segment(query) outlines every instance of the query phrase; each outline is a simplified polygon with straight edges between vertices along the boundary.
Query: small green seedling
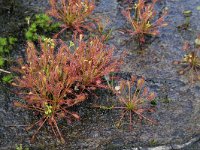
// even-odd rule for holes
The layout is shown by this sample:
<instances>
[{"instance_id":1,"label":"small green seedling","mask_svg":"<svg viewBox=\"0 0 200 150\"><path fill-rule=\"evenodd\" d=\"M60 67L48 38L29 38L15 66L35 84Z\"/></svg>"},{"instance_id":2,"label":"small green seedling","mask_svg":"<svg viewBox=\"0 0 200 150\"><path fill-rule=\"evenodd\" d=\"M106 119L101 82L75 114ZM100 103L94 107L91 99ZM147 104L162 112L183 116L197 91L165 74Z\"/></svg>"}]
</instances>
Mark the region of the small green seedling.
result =
<instances>
[{"instance_id":1,"label":"small green seedling","mask_svg":"<svg viewBox=\"0 0 200 150\"><path fill-rule=\"evenodd\" d=\"M183 10L183 15L185 18L185 20L183 24L178 26L177 28L180 30L187 30L190 26L190 18L192 15L192 11L190 10L185 10L184 12Z\"/></svg>"},{"instance_id":2,"label":"small green seedling","mask_svg":"<svg viewBox=\"0 0 200 150\"><path fill-rule=\"evenodd\" d=\"M152 138L149 142L150 146L154 146L158 144L157 140L153 139Z\"/></svg>"}]
</instances>

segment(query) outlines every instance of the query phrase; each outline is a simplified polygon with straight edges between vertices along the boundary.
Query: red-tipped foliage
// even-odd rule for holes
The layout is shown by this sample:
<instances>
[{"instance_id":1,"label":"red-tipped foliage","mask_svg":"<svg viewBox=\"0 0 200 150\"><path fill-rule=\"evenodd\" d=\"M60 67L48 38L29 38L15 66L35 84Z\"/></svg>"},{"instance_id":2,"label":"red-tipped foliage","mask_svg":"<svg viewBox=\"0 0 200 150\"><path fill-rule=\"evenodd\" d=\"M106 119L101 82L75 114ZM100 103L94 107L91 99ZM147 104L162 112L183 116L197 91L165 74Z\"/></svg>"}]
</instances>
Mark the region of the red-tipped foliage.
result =
<instances>
[{"instance_id":1,"label":"red-tipped foliage","mask_svg":"<svg viewBox=\"0 0 200 150\"><path fill-rule=\"evenodd\" d=\"M149 90L146 86L145 88L145 82L144 78L141 78L137 80L135 76L132 76L130 81L126 81L122 80L119 86L120 88L120 89L116 91L116 93L120 103L121 103L121 106L117 106L113 108L117 109L121 109L122 110L122 114L120 119L119 124L121 124L121 122L125 115L128 115L129 117L129 123L131 128L133 120L132 117L133 114L137 115L139 120L143 120L142 119L149 121L151 123L157 123L143 115L144 112L147 111L153 111L153 109L148 107L147 103L150 102L155 99L155 95L156 96L154 92L149 92ZM134 93L133 91L134 89Z\"/></svg>"},{"instance_id":2,"label":"red-tipped foliage","mask_svg":"<svg viewBox=\"0 0 200 150\"><path fill-rule=\"evenodd\" d=\"M81 79L80 82L83 88L92 88L101 87L105 87L102 83L102 77L118 70L121 63L122 63L121 58L116 58L113 56L114 50L115 49L107 46L108 45L103 44L102 40L98 38L93 38L86 42L82 41L79 41L79 43L77 47L75 47L75 51L70 56L70 62L74 64L76 71L78 75Z\"/></svg>"},{"instance_id":3,"label":"red-tipped foliage","mask_svg":"<svg viewBox=\"0 0 200 150\"><path fill-rule=\"evenodd\" d=\"M178 71L179 75L183 75L184 74L188 75L190 83L194 83L194 81L199 81L200 79L200 58L199 54L200 48L197 42L198 42L199 39L200 41L200 37L199 37L195 40L196 46L191 47L193 46L187 41L185 42L183 46L183 51L186 53L182 59L178 61L174 61L173 64L178 65L181 69Z\"/></svg>"},{"instance_id":4,"label":"red-tipped foliage","mask_svg":"<svg viewBox=\"0 0 200 150\"><path fill-rule=\"evenodd\" d=\"M32 138L33 140L36 134L44 124L46 121L52 127L54 134L64 141L62 136L57 125L57 119L66 118L69 122L71 117L79 120L79 116L75 113L69 111L69 107L70 107L85 100L86 96L85 90L89 90L97 88L107 88L102 82L102 77L118 70L121 60L113 57L114 48L110 48L103 44L100 39L94 38L86 42L82 41L76 41L77 46L72 46L74 43L68 47L67 45L62 42L55 50L55 42L50 39L45 39L45 42L40 44L40 51L37 50L33 43L29 42L27 50L27 63L25 64L21 63L20 68L16 69L20 74L21 72L21 77L16 78L13 84L17 86L20 90L23 90L23 93L20 93L21 97L26 101L23 103L15 102L15 106L30 109L38 112L42 117L41 119L30 127L31 128L38 124L39 128Z\"/></svg>"},{"instance_id":5,"label":"red-tipped foliage","mask_svg":"<svg viewBox=\"0 0 200 150\"><path fill-rule=\"evenodd\" d=\"M134 11L134 16L131 16L131 14L130 9L129 9L122 11L122 14L126 17L127 21L131 24L131 29L127 30L126 30L130 35L135 36L135 34L138 38L140 43L141 42L144 43L145 41L145 35L150 35L155 36L159 34L159 28L167 25L168 24L164 22L164 18L166 14L166 12L160 17L156 20L155 19L157 13L156 12L154 8L155 4L158 1L156 0L152 0L152 3L145 4L145 0L138 0L138 3L135 4Z\"/></svg>"},{"instance_id":6,"label":"red-tipped foliage","mask_svg":"<svg viewBox=\"0 0 200 150\"><path fill-rule=\"evenodd\" d=\"M136 117L140 120L138 121L146 120L151 123L155 124L156 122L151 119L150 119L143 114L146 112L153 112L154 110L153 108L149 107L150 102L151 102L155 99L155 95L156 96L154 92L150 92L148 88L146 87L145 86L145 82L144 78L137 79L134 75L133 77L132 75L131 80L121 80L119 85L114 87L111 87L111 89L116 95L119 103L114 105L111 107L100 106L100 108L109 109L117 109L122 110L121 116L117 124L117 126L118 128L121 124L123 119L127 117L129 118L129 124L131 129L132 127L134 118L132 117L134 116L138 116Z\"/></svg>"},{"instance_id":7,"label":"red-tipped foliage","mask_svg":"<svg viewBox=\"0 0 200 150\"><path fill-rule=\"evenodd\" d=\"M82 29L90 30L92 26L92 25L91 21L88 21L88 18L92 13L95 7L95 3L94 0L50 0L50 4L51 8L47 13L51 16L57 19L62 25L61 27L63 28L56 36L63 32L67 29L69 28L74 30L80 33L84 30Z\"/></svg>"},{"instance_id":8,"label":"red-tipped foliage","mask_svg":"<svg viewBox=\"0 0 200 150\"><path fill-rule=\"evenodd\" d=\"M38 112L43 117L31 127L38 125L39 127L37 131L32 138L33 140L36 134L44 124L46 121L51 126L55 135L59 137L63 142L64 140L58 128L57 124L57 120L65 117L68 121L72 117L79 119L78 115L69 111L68 108L73 105L80 102L85 100L85 94L75 94L72 88L77 80L79 80L79 77L77 77L75 69L69 62L67 53L67 49L63 44L59 47L57 53L55 50L54 42L46 39L45 43L41 43L40 47L41 51L39 53L33 43L28 42L27 55L27 64L22 64L18 70L21 74L21 77L16 78L15 83L19 89L23 90L24 92L20 94L25 101L24 105L18 102L15 102L15 105L21 107L33 110Z\"/></svg>"}]
</instances>

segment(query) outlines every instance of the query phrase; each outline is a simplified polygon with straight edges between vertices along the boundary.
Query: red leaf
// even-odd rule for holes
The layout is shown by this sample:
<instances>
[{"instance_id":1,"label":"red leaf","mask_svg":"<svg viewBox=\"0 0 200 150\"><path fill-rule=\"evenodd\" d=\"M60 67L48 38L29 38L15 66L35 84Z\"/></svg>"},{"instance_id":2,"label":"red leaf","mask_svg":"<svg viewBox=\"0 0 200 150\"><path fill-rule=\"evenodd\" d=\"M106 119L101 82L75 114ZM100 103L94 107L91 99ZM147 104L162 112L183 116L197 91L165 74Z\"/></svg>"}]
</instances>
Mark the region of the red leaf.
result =
<instances>
[{"instance_id":1,"label":"red leaf","mask_svg":"<svg viewBox=\"0 0 200 150\"><path fill-rule=\"evenodd\" d=\"M80 116L75 113L72 113L72 115L75 119L79 120L80 118Z\"/></svg>"},{"instance_id":2,"label":"red leaf","mask_svg":"<svg viewBox=\"0 0 200 150\"><path fill-rule=\"evenodd\" d=\"M19 102L15 101L14 104L14 106L19 107L24 107L24 104L23 104Z\"/></svg>"},{"instance_id":3,"label":"red leaf","mask_svg":"<svg viewBox=\"0 0 200 150\"><path fill-rule=\"evenodd\" d=\"M139 109L135 111L139 114L141 114L146 110L143 109Z\"/></svg>"}]
</instances>

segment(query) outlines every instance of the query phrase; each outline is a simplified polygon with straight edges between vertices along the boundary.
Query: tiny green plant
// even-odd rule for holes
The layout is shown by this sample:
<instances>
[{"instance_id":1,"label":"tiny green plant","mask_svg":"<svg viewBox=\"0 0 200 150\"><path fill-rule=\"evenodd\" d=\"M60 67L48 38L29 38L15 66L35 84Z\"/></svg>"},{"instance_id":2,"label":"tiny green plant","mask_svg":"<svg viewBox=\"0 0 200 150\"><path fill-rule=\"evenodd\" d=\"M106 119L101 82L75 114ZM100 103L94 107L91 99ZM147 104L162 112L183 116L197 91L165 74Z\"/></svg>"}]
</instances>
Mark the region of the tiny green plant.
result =
<instances>
[{"instance_id":1,"label":"tiny green plant","mask_svg":"<svg viewBox=\"0 0 200 150\"><path fill-rule=\"evenodd\" d=\"M166 16L166 12L164 12L162 16L157 19L155 19L157 13L154 7L157 1L158 0L152 0L152 3L146 3L146 1L144 0L138 0L134 7L134 14L132 17L131 14L130 8L126 9L128 10L123 10L122 13L126 18L129 23L131 24L131 28L126 30L130 35L136 37L139 43L145 43L145 37L146 35L155 36L159 34L159 28L166 26L168 25L166 24L168 23L164 22L164 17Z\"/></svg>"},{"instance_id":2,"label":"tiny green plant","mask_svg":"<svg viewBox=\"0 0 200 150\"><path fill-rule=\"evenodd\" d=\"M29 130L38 125L38 128L32 137L31 141L33 142L36 135L45 123L51 126L53 132L55 136L63 142L65 141L57 125L57 121L63 118L70 122L71 118L78 119L80 118L78 114L69 110L70 107L85 100L86 96L82 93L75 93L72 86L76 86L76 81L80 79L76 74L75 66L69 63L68 57L65 45L60 45L59 49L55 51L56 44L54 40L50 39L45 39L44 42L39 42L41 43L40 48L42 49L38 51L32 42L28 42L27 53L27 58L26 63L19 62L19 67L14 69L21 74L21 77L16 77L12 84L18 87L21 92L18 92L20 96L24 99L24 103L16 101L14 104L15 106L20 107L27 109L32 110L38 113L41 117L38 121L26 129Z\"/></svg>"},{"instance_id":3,"label":"tiny green plant","mask_svg":"<svg viewBox=\"0 0 200 150\"><path fill-rule=\"evenodd\" d=\"M29 17L26 18L27 23L29 27L28 28L28 29L25 34L26 39L30 41L37 41L39 38L40 37L44 38L43 39L47 37L51 37L53 33L57 32L60 26L60 24L58 23L54 23L53 21L48 15L44 14L36 14L34 18L31 21Z\"/></svg>"},{"instance_id":4,"label":"tiny green plant","mask_svg":"<svg viewBox=\"0 0 200 150\"><path fill-rule=\"evenodd\" d=\"M188 10L184 10L186 11L183 11L183 13L185 20L183 24L178 26L177 28L180 30L187 30L190 26L191 22L190 22L192 14L192 11Z\"/></svg>"},{"instance_id":5,"label":"tiny green plant","mask_svg":"<svg viewBox=\"0 0 200 150\"><path fill-rule=\"evenodd\" d=\"M199 73L200 65L200 57L198 53L199 52L199 48L200 48L198 44L199 43L196 43L196 47L194 48L192 48L190 44L188 43L190 42L185 42L183 48L184 51L186 51L186 53L183 58L182 60L178 61L174 61L173 64L178 65L180 65L181 69L178 71L179 75L182 75L188 73L189 77L189 79L192 83L197 80L200 80L200 71ZM200 38L198 37L195 41L195 42L199 40Z\"/></svg>"},{"instance_id":6,"label":"tiny green plant","mask_svg":"<svg viewBox=\"0 0 200 150\"><path fill-rule=\"evenodd\" d=\"M83 32L83 29L90 30L92 30L91 29L93 25L91 22L92 22L89 18L89 17L92 13L95 7L95 3L94 0L50 0L50 4L51 8L50 9L47 13L51 16L57 19L58 21L61 25L62 30L55 35L55 37L56 37L68 29L71 29L76 32L81 33Z\"/></svg>"},{"instance_id":7,"label":"tiny green plant","mask_svg":"<svg viewBox=\"0 0 200 150\"><path fill-rule=\"evenodd\" d=\"M116 94L118 102L111 107L100 106L99 108L113 110L113 109L117 109L122 110L121 116L119 120L116 125L118 127L120 127L122 123L122 120L126 118L127 116L129 119L129 126L131 130L133 124L133 120L136 119L136 118L133 118L133 116L137 117L140 121L145 120L153 124L157 124L155 123L157 122L149 118L144 115L145 112L155 112L154 107L151 106L151 102L154 101L155 97L156 96L154 92L150 92L148 88L146 87L145 86L145 82L144 78L141 78L137 80L136 76L132 76L131 79L132 80L120 80L120 84L117 86L111 88L112 91Z\"/></svg>"},{"instance_id":8,"label":"tiny green plant","mask_svg":"<svg viewBox=\"0 0 200 150\"><path fill-rule=\"evenodd\" d=\"M156 146L158 144L157 140L153 139L152 138L149 142L150 146Z\"/></svg>"}]
</instances>

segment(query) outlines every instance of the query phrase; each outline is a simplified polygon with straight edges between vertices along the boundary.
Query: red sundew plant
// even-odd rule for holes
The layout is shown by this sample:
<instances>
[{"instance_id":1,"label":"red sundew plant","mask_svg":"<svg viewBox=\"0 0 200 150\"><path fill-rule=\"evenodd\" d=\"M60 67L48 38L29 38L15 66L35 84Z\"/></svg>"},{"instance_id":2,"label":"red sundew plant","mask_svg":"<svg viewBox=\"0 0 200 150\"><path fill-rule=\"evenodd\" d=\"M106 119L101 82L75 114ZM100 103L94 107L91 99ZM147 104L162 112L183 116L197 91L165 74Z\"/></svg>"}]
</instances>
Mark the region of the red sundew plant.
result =
<instances>
[{"instance_id":1,"label":"red sundew plant","mask_svg":"<svg viewBox=\"0 0 200 150\"><path fill-rule=\"evenodd\" d=\"M118 109L122 110L121 116L117 124L117 127L120 127L123 119L125 119L125 117L128 117L129 119L129 124L131 130L133 123L133 117L134 115L137 116L140 121L145 120L153 124L156 124L157 122L149 118L144 115L144 112L154 112L154 109L151 107L149 107L148 103L150 103L154 100L156 95L155 94L154 92L150 92L148 88L146 87L145 86L145 82L144 78L137 79L135 76L132 76L130 81L128 80L121 80L119 86L112 87L111 89L116 95L119 102L118 106L114 105L110 107L100 106L100 108L105 109L113 110L114 109Z\"/></svg>"},{"instance_id":2,"label":"red sundew plant","mask_svg":"<svg viewBox=\"0 0 200 150\"><path fill-rule=\"evenodd\" d=\"M114 57L113 55L114 51L114 48L112 48L106 45L102 42L101 38L92 38L88 40L90 41L85 42L81 40L77 43L79 43L77 47L76 46L74 47L75 51L71 54L69 58L71 63L73 63L76 68L77 73L80 78L81 78L80 83L82 87L82 89L94 89L100 87L98 88L103 88L107 87L103 85L102 78L106 75L110 74L110 73L118 71L121 64L122 64L122 60L120 57L119 59Z\"/></svg>"},{"instance_id":3,"label":"red sundew plant","mask_svg":"<svg viewBox=\"0 0 200 150\"><path fill-rule=\"evenodd\" d=\"M155 19L157 13L156 12L154 8L155 5L158 0L152 0L152 3L146 3L146 1L144 0L138 0L138 3L135 4L134 10L134 14L132 17L131 14L130 9L129 9L122 11L122 14L126 17L127 21L131 24L131 29L126 30L130 35L135 36L137 37L139 42L141 43L145 43L145 35L148 35L155 36L159 34L159 28L167 25L168 24L164 22L164 17L166 16L166 12L160 17L156 20Z\"/></svg>"},{"instance_id":4,"label":"red sundew plant","mask_svg":"<svg viewBox=\"0 0 200 150\"><path fill-rule=\"evenodd\" d=\"M91 22L86 20L92 13L95 7L95 3L94 0L50 0L50 4L51 8L47 13L51 16L55 18L62 24L61 26L63 29L57 34L54 36L56 37L67 29L69 28L74 30L78 32L78 33L82 33L83 31L83 29L90 30L92 26L92 24Z\"/></svg>"},{"instance_id":5,"label":"red sundew plant","mask_svg":"<svg viewBox=\"0 0 200 150\"><path fill-rule=\"evenodd\" d=\"M182 69L178 71L179 75L182 75L188 73L189 77L191 80L191 82L194 82L196 80L200 80L200 70L199 72L200 66L200 60L199 53L200 47L199 47L192 49L189 43L190 42L185 42L183 48L184 51L186 51L186 55L184 55L183 59L179 61L174 61L173 64L178 65L178 64L180 65ZM200 38L195 39L197 40L200 39Z\"/></svg>"},{"instance_id":6,"label":"red sundew plant","mask_svg":"<svg viewBox=\"0 0 200 150\"><path fill-rule=\"evenodd\" d=\"M24 103L15 102L15 106L21 107L35 111L39 115L41 115L41 119L28 128L28 130L38 125L39 126L37 130L33 136L31 141L33 141L36 135L45 123L48 123L52 128L54 134L64 143L64 139L61 134L57 124L57 121L63 118L68 120L69 122L71 118L79 119L79 117L76 113L68 111L68 108L72 106L85 100L86 97L85 94L80 93L78 94L74 92L72 87L74 86L76 81L80 79L77 77L75 69L69 62L67 53L65 45L61 45L55 52L55 42L45 38L45 42L40 44L41 51L39 52L36 48L32 42L28 42L27 55L27 64L21 64L20 68L16 69L21 75L21 77L16 78L14 83L19 89L23 91L20 95L24 99Z\"/></svg>"}]
</instances>

